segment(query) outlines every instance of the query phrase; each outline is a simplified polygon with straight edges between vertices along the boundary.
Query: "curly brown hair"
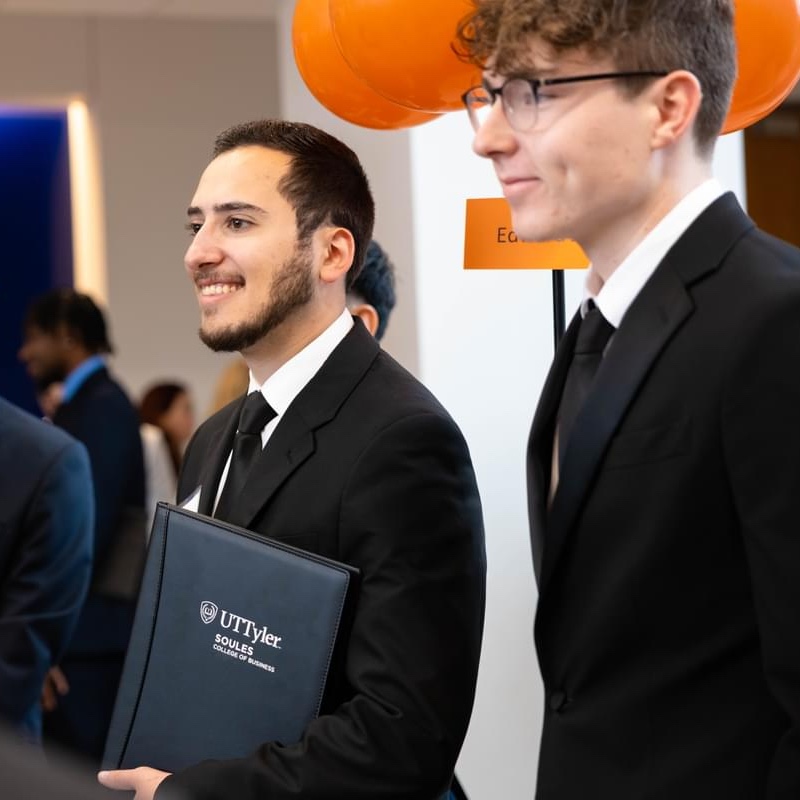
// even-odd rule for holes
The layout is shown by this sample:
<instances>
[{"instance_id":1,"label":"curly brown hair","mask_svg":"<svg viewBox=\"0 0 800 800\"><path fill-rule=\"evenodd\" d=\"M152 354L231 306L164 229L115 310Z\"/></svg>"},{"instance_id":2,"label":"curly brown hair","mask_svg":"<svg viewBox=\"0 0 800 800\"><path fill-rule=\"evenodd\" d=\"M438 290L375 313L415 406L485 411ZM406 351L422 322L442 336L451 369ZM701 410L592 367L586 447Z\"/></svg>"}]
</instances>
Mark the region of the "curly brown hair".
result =
<instances>
[{"instance_id":1,"label":"curly brown hair","mask_svg":"<svg viewBox=\"0 0 800 800\"><path fill-rule=\"evenodd\" d=\"M724 123L736 74L736 55L733 22L733 0L472 0L475 9L459 23L457 34L459 55L483 69L489 64L498 74L523 76L531 69L530 44L534 36L556 55L579 48L594 56L610 57L619 71L669 71L684 69L693 73L702 85L703 99L693 130L699 153L709 154ZM629 92L635 94L644 87L640 78L624 81Z\"/></svg>"}]
</instances>

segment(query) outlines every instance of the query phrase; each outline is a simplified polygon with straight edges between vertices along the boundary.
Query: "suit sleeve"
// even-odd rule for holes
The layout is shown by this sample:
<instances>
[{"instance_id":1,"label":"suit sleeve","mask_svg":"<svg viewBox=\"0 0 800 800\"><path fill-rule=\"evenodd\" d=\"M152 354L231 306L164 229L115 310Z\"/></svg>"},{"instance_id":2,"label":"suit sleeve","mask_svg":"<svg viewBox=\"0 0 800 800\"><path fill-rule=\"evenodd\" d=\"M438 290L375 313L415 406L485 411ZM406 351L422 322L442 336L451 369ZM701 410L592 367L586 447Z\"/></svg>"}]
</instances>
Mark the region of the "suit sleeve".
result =
<instances>
[{"instance_id":1,"label":"suit sleeve","mask_svg":"<svg viewBox=\"0 0 800 800\"><path fill-rule=\"evenodd\" d=\"M422 414L394 423L377 436L362 453L348 477L339 515L340 558L362 568L359 598L346 658L345 677L351 689L349 700L311 723L299 744L265 743L252 758L223 762L205 762L165 781L197 798L329 799L368 800L435 800L446 791L467 728L473 701L483 625L485 560L480 502L466 444L452 421L436 414Z\"/></svg>"},{"instance_id":2,"label":"suit sleeve","mask_svg":"<svg viewBox=\"0 0 800 800\"><path fill-rule=\"evenodd\" d=\"M142 448L138 422L131 406L122 393L109 391L90 398L80 415L74 414L63 428L85 445L88 451L94 488L95 518L94 564L101 566L118 534L123 510L128 506L144 508L144 473Z\"/></svg>"},{"instance_id":3,"label":"suit sleeve","mask_svg":"<svg viewBox=\"0 0 800 800\"><path fill-rule=\"evenodd\" d=\"M28 503L21 521L19 542L13 561L2 585L0 600L0 713L8 719L21 721L27 710L37 703L46 670L61 657L76 623L87 588L90 574L94 511L89 463L84 448L75 441L60 450L46 468Z\"/></svg>"},{"instance_id":4,"label":"suit sleeve","mask_svg":"<svg viewBox=\"0 0 800 800\"><path fill-rule=\"evenodd\" d=\"M741 353L732 367L725 392L722 431L731 483L749 565L765 676L771 692L786 713L787 729L774 754L766 797L783 797L800 791L800 639L796 633L800 616L800 396L800 295L788 292L767 306L734 346Z\"/></svg>"}]
</instances>

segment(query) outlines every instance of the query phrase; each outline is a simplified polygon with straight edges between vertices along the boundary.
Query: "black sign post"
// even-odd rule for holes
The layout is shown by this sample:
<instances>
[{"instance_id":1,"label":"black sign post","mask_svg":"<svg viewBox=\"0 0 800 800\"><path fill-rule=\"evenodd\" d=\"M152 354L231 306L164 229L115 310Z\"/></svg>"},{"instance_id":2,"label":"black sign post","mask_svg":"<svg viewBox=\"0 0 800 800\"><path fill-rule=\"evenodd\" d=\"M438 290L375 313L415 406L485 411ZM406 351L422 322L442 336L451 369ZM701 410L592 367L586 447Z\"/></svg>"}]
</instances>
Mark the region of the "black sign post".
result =
<instances>
[{"instance_id":1,"label":"black sign post","mask_svg":"<svg viewBox=\"0 0 800 800\"><path fill-rule=\"evenodd\" d=\"M565 330L566 324L565 299L564 276L564 271L560 269L555 269L551 271L552 273L552 280L554 339L554 349L557 348Z\"/></svg>"}]
</instances>

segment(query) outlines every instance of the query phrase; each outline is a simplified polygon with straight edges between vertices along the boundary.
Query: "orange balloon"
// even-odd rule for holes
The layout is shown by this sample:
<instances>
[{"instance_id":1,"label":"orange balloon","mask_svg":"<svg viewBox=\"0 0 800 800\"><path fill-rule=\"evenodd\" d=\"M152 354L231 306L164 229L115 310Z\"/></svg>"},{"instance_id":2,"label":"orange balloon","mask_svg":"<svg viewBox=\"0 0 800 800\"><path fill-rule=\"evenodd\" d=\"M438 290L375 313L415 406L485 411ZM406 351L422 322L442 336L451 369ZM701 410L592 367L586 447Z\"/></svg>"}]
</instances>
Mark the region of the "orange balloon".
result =
<instances>
[{"instance_id":1,"label":"orange balloon","mask_svg":"<svg viewBox=\"0 0 800 800\"><path fill-rule=\"evenodd\" d=\"M462 109L461 95L470 87L480 82L480 76L474 65L464 63L454 53L452 47L458 22L475 8L469 0L329 0L332 25L336 40L347 63L373 89L394 102L417 109L441 112Z\"/></svg>"},{"instance_id":2,"label":"orange balloon","mask_svg":"<svg viewBox=\"0 0 800 800\"><path fill-rule=\"evenodd\" d=\"M440 115L407 108L392 102L374 91L352 71L344 59L335 41L331 27L328 0L298 0L294 11L292 35L295 60L305 84L318 101L334 114L354 124L375 129L393 129L415 126L434 119Z\"/></svg>"},{"instance_id":3,"label":"orange balloon","mask_svg":"<svg viewBox=\"0 0 800 800\"><path fill-rule=\"evenodd\" d=\"M796 0L735 0L735 24L738 53L738 74L728 115L723 128L723 134L744 128L767 116L786 98L800 77L800 3Z\"/></svg>"}]
</instances>

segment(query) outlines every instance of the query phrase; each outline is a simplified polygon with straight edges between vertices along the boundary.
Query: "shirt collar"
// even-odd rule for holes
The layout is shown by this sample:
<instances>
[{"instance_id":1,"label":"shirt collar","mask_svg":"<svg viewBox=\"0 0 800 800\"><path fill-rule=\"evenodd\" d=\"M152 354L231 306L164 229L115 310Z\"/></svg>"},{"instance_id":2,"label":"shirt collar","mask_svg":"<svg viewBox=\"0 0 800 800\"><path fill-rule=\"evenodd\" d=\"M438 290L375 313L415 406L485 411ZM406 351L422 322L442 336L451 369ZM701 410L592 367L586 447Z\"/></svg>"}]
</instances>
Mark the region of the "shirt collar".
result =
<instances>
[{"instance_id":1,"label":"shirt collar","mask_svg":"<svg viewBox=\"0 0 800 800\"><path fill-rule=\"evenodd\" d=\"M627 310L667 253L700 214L719 197L723 194L724 190L716 179L711 178L699 185L679 201L629 254L606 281L597 295L593 296L588 289L588 275L580 313L585 316L589 299L593 299L603 315L614 327L618 328Z\"/></svg>"},{"instance_id":2,"label":"shirt collar","mask_svg":"<svg viewBox=\"0 0 800 800\"><path fill-rule=\"evenodd\" d=\"M62 403L69 402L75 395L88 378L93 374L106 366L104 358L100 355L93 355L85 360L69 373L63 384Z\"/></svg>"},{"instance_id":3,"label":"shirt collar","mask_svg":"<svg viewBox=\"0 0 800 800\"><path fill-rule=\"evenodd\" d=\"M315 339L285 363L260 386L250 372L248 394L260 389L266 400L279 417L283 415L291 403L318 371L337 346L343 340L354 324L350 313L346 308L339 317Z\"/></svg>"}]
</instances>

